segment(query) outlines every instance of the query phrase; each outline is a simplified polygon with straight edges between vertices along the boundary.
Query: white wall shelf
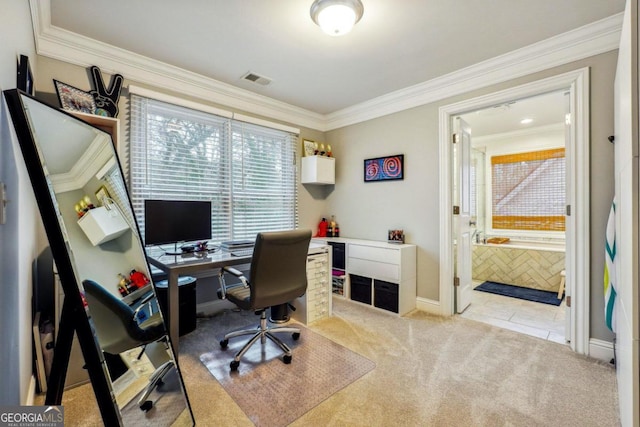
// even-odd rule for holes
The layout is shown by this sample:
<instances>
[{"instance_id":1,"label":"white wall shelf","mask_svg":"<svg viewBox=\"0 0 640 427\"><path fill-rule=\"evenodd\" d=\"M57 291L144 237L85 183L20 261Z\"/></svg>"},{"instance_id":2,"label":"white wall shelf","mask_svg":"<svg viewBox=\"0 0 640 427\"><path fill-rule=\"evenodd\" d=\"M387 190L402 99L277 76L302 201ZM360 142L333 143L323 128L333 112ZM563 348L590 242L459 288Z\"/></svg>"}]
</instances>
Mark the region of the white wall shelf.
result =
<instances>
[{"instance_id":1,"label":"white wall shelf","mask_svg":"<svg viewBox=\"0 0 640 427\"><path fill-rule=\"evenodd\" d=\"M302 158L301 183L306 184L322 184L326 185L331 184L335 184L335 158L322 156L308 156Z\"/></svg>"},{"instance_id":2,"label":"white wall shelf","mask_svg":"<svg viewBox=\"0 0 640 427\"><path fill-rule=\"evenodd\" d=\"M87 211L78 221L79 225L91 242L93 246L115 239L130 229L128 225L118 210L113 208L108 209L102 206Z\"/></svg>"}]
</instances>

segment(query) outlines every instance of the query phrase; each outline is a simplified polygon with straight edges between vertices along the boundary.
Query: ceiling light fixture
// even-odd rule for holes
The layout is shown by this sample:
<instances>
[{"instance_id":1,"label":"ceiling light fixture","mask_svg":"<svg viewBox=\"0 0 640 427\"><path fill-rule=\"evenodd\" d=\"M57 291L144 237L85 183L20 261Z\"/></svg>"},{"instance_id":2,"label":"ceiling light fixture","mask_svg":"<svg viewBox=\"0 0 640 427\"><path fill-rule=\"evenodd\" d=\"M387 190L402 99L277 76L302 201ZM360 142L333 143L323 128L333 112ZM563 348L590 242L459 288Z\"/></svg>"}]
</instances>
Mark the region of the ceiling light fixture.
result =
<instances>
[{"instance_id":1,"label":"ceiling light fixture","mask_svg":"<svg viewBox=\"0 0 640 427\"><path fill-rule=\"evenodd\" d=\"M332 36L338 36L347 34L362 17L364 10L361 0L315 0L311 6L310 11L311 18L324 32Z\"/></svg>"},{"instance_id":2,"label":"ceiling light fixture","mask_svg":"<svg viewBox=\"0 0 640 427\"><path fill-rule=\"evenodd\" d=\"M525 118L521 120L520 123L524 125L525 124L529 124L533 122L533 119L531 118Z\"/></svg>"}]
</instances>

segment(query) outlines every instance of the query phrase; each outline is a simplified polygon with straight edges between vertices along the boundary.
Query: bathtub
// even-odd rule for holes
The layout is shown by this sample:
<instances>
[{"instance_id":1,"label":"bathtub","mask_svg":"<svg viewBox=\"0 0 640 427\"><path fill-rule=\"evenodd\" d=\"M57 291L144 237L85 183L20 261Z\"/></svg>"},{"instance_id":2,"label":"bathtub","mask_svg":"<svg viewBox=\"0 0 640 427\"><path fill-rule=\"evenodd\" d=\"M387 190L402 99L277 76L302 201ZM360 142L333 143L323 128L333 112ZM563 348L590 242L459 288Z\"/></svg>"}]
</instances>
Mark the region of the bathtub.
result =
<instances>
[{"instance_id":1,"label":"bathtub","mask_svg":"<svg viewBox=\"0 0 640 427\"><path fill-rule=\"evenodd\" d=\"M564 242L543 241L529 241L514 239L506 243L500 244L473 244L472 257L473 266L472 275L474 280L483 281L489 281L548 291L557 292L559 288L561 279L561 273L565 268L565 247Z\"/></svg>"}]
</instances>

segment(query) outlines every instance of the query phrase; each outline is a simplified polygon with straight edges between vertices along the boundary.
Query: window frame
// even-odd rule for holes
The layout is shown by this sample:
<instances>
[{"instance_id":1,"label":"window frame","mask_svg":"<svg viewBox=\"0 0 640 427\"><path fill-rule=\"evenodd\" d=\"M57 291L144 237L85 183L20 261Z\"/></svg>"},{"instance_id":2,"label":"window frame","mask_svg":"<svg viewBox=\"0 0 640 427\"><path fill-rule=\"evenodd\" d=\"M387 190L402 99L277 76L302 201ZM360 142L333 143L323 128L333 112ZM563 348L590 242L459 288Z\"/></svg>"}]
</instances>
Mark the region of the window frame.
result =
<instances>
[{"instance_id":1,"label":"window frame","mask_svg":"<svg viewBox=\"0 0 640 427\"><path fill-rule=\"evenodd\" d=\"M234 113L141 88L133 87L130 89L129 106L129 128L127 168L127 175L132 201L142 205L145 191L140 191L133 180L136 172L140 170L140 165L134 165L135 159L140 157L140 153L134 153L139 145L134 132L137 111L135 111L132 95L147 100L152 103L157 102L168 104L167 108L187 109L194 110L194 115L212 115L216 116L215 120L224 120L226 128L225 140L218 143L218 147L223 146L223 150L231 150L232 144L238 144L237 136L233 130L239 126L247 126L262 132L261 137L268 139L270 135L274 135L275 144L282 143L281 153L278 162L286 165L287 170L283 178L287 180L291 178L292 182L285 181L284 187L286 198L287 212L292 215L281 222L298 229L299 223L298 189L299 185L298 163L299 151L299 129L253 117ZM227 234L223 236L224 232L213 235L211 242L216 244L226 240L253 238L257 232L256 228L245 230L245 234L238 230L234 230L233 203L234 194L233 185L233 159L230 154L221 161L227 162L226 166L227 180L230 184L228 189L230 200L229 205L221 209L226 216L226 221L229 225L226 229ZM135 212L141 226L141 232L144 228L144 208L139 205ZM157 194L145 197L158 198L163 198L162 194ZM279 228L271 227L265 227L265 230L275 230ZM148 120L143 124L148 127ZM244 135L241 135L244 145ZM262 171L263 175L269 173Z\"/></svg>"},{"instance_id":2,"label":"window frame","mask_svg":"<svg viewBox=\"0 0 640 427\"><path fill-rule=\"evenodd\" d=\"M505 229L497 228L493 228L493 208L492 157L508 155L516 155L522 153L559 149L566 149L564 145L545 143L535 145L516 142L508 145L491 146L491 144L487 144L485 154L484 164L485 194L485 210L484 227L486 235L498 235L512 237L512 238L561 240L565 238L566 226L564 231L538 230ZM565 166L567 161L567 154L565 150ZM567 195L565 187L565 196Z\"/></svg>"}]
</instances>

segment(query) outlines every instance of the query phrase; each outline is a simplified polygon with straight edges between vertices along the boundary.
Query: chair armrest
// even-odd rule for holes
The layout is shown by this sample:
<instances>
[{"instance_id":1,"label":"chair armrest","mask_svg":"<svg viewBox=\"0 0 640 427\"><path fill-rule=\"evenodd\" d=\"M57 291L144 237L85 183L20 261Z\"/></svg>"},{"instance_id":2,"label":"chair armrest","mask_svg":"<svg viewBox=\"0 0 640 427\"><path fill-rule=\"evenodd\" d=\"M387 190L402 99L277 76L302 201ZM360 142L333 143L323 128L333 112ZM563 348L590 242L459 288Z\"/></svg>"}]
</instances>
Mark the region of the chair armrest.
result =
<instances>
[{"instance_id":1,"label":"chair armrest","mask_svg":"<svg viewBox=\"0 0 640 427\"><path fill-rule=\"evenodd\" d=\"M237 269L230 266L225 266L221 268L222 273L223 272L226 272L231 274L241 279L245 279L243 273Z\"/></svg>"},{"instance_id":2,"label":"chair armrest","mask_svg":"<svg viewBox=\"0 0 640 427\"><path fill-rule=\"evenodd\" d=\"M220 268L219 275L220 288L218 291L218 297L223 300L226 299L226 293L228 288L224 276L226 272L240 279L242 286L247 287L249 286L247 278L243 274L242 272L232 267L228 266L223 266L225 267Z\"/></svg>"},{"instance_id":3,"label":"chair armrest","mask_svg":"<svg viewBox=\"0 0 640 427\"><path fill-rule=\"evenodd\" d=\"M155 296L154 292L150 292L142 298L134 311L134 318L138 320L138 313L147 305L149 305L149 316L153 315L153 308L150 303L155 297Z\"/></svg>"}]
</instances>

